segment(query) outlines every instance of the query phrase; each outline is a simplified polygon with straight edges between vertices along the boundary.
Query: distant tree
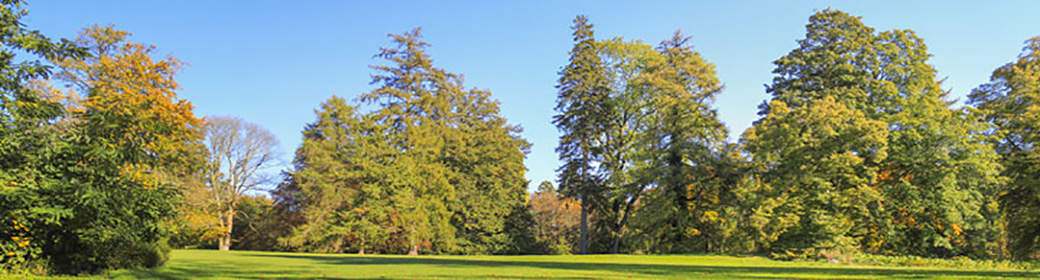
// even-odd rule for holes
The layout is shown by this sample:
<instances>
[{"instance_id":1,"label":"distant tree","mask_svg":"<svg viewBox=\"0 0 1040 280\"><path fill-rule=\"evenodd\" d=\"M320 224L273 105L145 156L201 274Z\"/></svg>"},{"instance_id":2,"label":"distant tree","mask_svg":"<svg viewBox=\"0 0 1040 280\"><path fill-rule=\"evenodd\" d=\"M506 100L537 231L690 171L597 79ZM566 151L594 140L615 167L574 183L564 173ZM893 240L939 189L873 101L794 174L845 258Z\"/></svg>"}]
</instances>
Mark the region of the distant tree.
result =
<instances>
[{"instance_id":1,"label":"distant tree","mask_svg":"<svg viewBox=\"0 0 1040 280\"><path fill-rule=\"evenodd\" d=\"M536 241L545 245L549 253L556 254L568 254L579 250L577 242L578 228L580 221L580 204L574 199L561 196L549 181L545 181L540 184L538 189L531 197L531 211L534 221L534 232Z\"/></svg>"},{"instance_id":2,"label":"distant tree","mask_svg":"<svg viewBox=\"0 0 1040 280\"><path fill-rule=\"evenodd\" d=\"M209 189L210 198L222 232L218 240L218 249L225 251L230 249L232 241L232 234L240 200L245 194L270 181L269 176L263 172L276 163L276 150L278 143L273 134L258 125L244 121L236 117L209 117L205 132L208 151L206 183Z\"/></svg>"},{"instance_id":3,"label":"distant tree","mask_svg":"<svg viewBox=\"0 0 1040 280\"><path fill-rule=\"evenodd\" d=\"M1002 191L1001 203L1007 218L1008 232L1010 236L1009 248L1017 260L1034 259L1040 250L1040 178L1040 117L1040 37L1034 37L1027 41L1023 52L1016 61L1004 65L994 70L989 83L984 84L972 91L968 101L980 118L994 127L990 132L993 144L1005 168L1002 173L1011 180L1006 189Z\"/></svg>"},{"instance_id":4,"label":"distant tree","mask_svg":"<svg viewBox=\"0 0 1040 280\"><path fill-rule=\"evenodd\" d=\"M285 233L286 226L280 223L281 221L274 215L278 215L277 211L274 207L272 199L262 195L249 195L247 194L240 199L236 213L234 225L239 225L233 228L232 236L235 241L232 248L239 250L264 251L274 251L280 248L278 241L279 234Z\"/></svg>"},{"instance_id":5,"label":"distant tree","mask_svg":"<svg viewBox=\"0 0 1040 280\"><path fill-rule=\"evenodd\" d=\"M610 100L608 82L593 33L593 25L589 23L587 17L580 15L575 18L572 28L575 45L570 52L569 64L562 69L557 86L558 92L556 110L558 114L553 117L553 123L562 133L559 144L556 150L563 165L558 169L560 185L559 191L569 197L576 197L581 202L581 212L579 252L583 254L588 253L588 211L602 196L604 187L601 176L595 172L595 164L601 160L596 150L601 136L608 122Z\"/></svg>"}]
</instances>

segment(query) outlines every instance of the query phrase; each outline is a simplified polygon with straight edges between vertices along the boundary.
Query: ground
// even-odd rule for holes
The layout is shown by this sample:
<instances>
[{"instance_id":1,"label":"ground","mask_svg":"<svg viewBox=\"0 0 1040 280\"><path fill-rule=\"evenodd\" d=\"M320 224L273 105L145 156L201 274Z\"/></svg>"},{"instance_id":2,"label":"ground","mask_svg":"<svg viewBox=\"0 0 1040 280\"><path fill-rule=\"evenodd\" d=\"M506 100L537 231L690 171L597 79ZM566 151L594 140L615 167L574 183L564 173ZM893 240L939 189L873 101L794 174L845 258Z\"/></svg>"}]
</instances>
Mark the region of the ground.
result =
<instances>
[{"instance_id":1,"label":"ground","mask_svg":"<svg viewBox=\"0 0 1040 280\"><path fill-rule=\"evenodd\" d=\"M882 278L949 279L1006 278L1019 279L1040 278L1040 271L963 269L935 267L884 267L847 265L816 262L781 262L753 256L682 255L655 256L633 255L543 256L425 256L415 257L380 255L275 253L243 251L224 252L209 250L174 250L170 261L163 267L151 270L128 270L111 272L106 276L121 279L389 279L538 279L549 278L572 279L722 279L741 278L764 279L875 279Z\"/></svg>"}]
</instances>

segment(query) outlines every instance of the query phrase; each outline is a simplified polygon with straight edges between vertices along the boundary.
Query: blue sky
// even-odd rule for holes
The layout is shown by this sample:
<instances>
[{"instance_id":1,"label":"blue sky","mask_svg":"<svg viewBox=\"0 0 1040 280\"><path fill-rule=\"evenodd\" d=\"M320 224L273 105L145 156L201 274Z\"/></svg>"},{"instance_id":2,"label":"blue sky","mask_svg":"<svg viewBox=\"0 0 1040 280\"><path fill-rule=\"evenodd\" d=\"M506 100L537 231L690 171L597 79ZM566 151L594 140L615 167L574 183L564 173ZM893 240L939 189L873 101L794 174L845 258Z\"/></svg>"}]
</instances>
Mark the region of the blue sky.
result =
<instances>
[{"instance_id":1,"label":"blue sky","mask_svg":"<svg viewBox=\"0 0 1040 280\"><path fill-rule=\"evenodd\" d=\"M524 137L535 145L525 161L532 187L542 180L555 180L557 129L550 123L555 107L557 71L567 63L571 42L569 25L577 13L589 16L598 38L621 37L656 44L679 28L691 37L696 50L717 66L718 76L727 86L715 104L734 141L757 117L756 106L767 98L763 86L771 81L772 61L789 52L804 35L804 26L812 13L829 7L863 17L864 22L878 30L911 29L925 39L936 67L952 97L962 99L972 88L987 81L993 69L1016 58L1027 38L1040 35L1040 1L642 1L620 2L588 1L166 1L31 1L27 6L30 13L25 23L49 36L73 38L77 30L95 23L110 24L133 33L130 41L157 45L161 54L170 54L190 64L177 78L183 88L179 95L193 103L199 116L234 115L269 128L280 140L283 161L289 162L300 141L300 129L315 118L312 110L331 95L353 98L370 89L368 65L381 62L372 58L380 46L388 46L387 33L399 33L421 25L435 65L466 76L466 86L492 90L509 122L525 127Z\"/></svg>"}]
</instances>

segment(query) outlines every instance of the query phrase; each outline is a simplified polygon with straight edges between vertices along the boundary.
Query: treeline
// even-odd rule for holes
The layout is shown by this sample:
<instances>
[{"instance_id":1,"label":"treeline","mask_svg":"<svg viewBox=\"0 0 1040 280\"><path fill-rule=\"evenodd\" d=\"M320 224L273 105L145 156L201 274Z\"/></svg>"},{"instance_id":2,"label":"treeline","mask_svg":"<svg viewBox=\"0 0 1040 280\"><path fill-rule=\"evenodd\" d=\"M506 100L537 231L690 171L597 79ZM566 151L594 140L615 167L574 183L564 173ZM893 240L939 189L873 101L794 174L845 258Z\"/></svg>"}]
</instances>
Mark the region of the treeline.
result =
<instances>
[{"instance_id":1,"label":"treeline","mask_svg":"<svg viewBox=\"0 0 1040 280\"><path fill-rule=\"evenodd\" d=\"M587 19L579 16L574 23L574 46L569 64L560 72L556 125L563 133L557 150L564 165L559 170L560 193L579 202L578 238L566 239L578 252L697 253L763 253L778 258L840 258L861 253L908 256L1035 259L1038 237L1036 184L1039 158L1034 144L1040 98L1040 38L1030 39L1020 59L995 70L992 80L972 91L965 107L957 109L937 78L923 40L909 30L875 31L857 17L829 9L812 15L797 48L775 61L774 80L765 90L773 97L759 106L759 119L734 143L726 143L726 132L711 104L722 88L711 64L694 51L680 31L654 48L639 41L597 40Z\"/></svg>"},{"instance_id":2,"label":"treeline","mask_svg":"<svg viewBox=\"0 0 1040 280\"><path fill-rule=\"evenodd\" d=\"M692 48L691 39L680 32L656 45L620 38L598 39L587 17L575 18L570 60L559 72L555 126L560 130L558 184L543 182L529 195L523 162L531 144L520 136L522 129L503 118L490 91L465 87L463 76L435 66L418 29L392 36L389 46L379 49L369 91L352 100L331 96L315 110L315 120L305 126L289 169L275 175L278 141L263 127L235 117L195 117L191 103L177 97L178 59L156 56L154 46L126 42L130 34L108 26L87 27L73 40L50 40L19 22L26 13L19 1L4 1L0 13L0 180L0 265L5 273L75 273L162 265L171 247L379 254L752 253L783 259L816 258L838 259L863 254L1034 260L1040 250L1040 155L1035 146L1040 118L1040 38L1030 39L1020 58L994 71L991 81L973 90L964 106L957 109L940 83L923 40L909 30L876 31L847 13L828 9L813 15L797 48L775 61L774 80L765 90L773 97L759 106L759 119L733 144L712 103L724 88L711 63ZM264 196L262 186L277 186Z\"/></svg>"}]
</instances>

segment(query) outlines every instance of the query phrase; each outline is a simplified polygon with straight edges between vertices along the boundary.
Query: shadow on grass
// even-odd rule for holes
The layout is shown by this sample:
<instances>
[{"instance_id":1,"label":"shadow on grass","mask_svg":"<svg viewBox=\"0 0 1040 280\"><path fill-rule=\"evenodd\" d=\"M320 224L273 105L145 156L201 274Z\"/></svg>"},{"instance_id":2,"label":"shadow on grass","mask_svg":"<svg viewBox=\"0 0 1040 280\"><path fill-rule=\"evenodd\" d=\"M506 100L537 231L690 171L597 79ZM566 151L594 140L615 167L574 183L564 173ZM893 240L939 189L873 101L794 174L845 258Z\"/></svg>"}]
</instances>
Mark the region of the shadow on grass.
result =
<instances>
[{"instance_id":1,"label":"shadow on grass","mask_svg":"<svg viewBox=\"0 0 1040 280\"><path fill-rule=\"evenodd\" d=\"M349 266L354 265L429 265L438 267L463 269L467 271L479 271L507 267L520 267L587 272L601 272L607 275L621 273L631 276L651 278L693 278L704 277L778 279L787 279L803 277L820 278L866 277L889 278L927 278L950 277L977 278L1016 278L1031 279L1040 277L1035 271L1004 271L933 269L907 269L868 267L768 267L746 266L720 266L689 264L646 264L534 261L448 259L420 257L381 257L351 256L289 255L254 253L246 253L241 256L268 258L280 258L312 261L325 265ZM242 267L222 266L209 264L189 263L187 265L157 270L141 270L128 272L135 278L162 279L190 279L204 277L226 277L244 279L366 279L339 275L332 277L315 274L305 268L277 269L271 268L243 271ZM424 275L423 278L458 278L463 277L482 278L541 279L546 277L530 277L503 275L496 276L434 275ZM564 277L554 279L594 279L588 278ZM374 277L369 279L386 279L394 277ZM286 278L282 275L300 275Z\"/></svg>"},{"instance_id":2,"label":"shadow on grass","mask_svg":"<svg viewBox=\"0 0 1040 280\"><path fill-rule=\"evenodd\" d=\"M945 276L973 278L983 277L1006 278L1039 278L1040 274L1032 271L1002 271L931 269L860 267L769 267L743 266L717 266L707 265L601 263L533 261L485 260L470 260L412 257L392 257L334 256L296 255L275 255L253 254L250 256L298 259L303 259L337 265L400 265L417 264L468 269L488 269L500 267L527 267L562 270L595 271L641 274L647 277L677 277L704 274L753 278L779 278L786 279L800 275L809 275L833 277L866 276L912 278L927 278Z\"/></svg>"}]
</instances>

